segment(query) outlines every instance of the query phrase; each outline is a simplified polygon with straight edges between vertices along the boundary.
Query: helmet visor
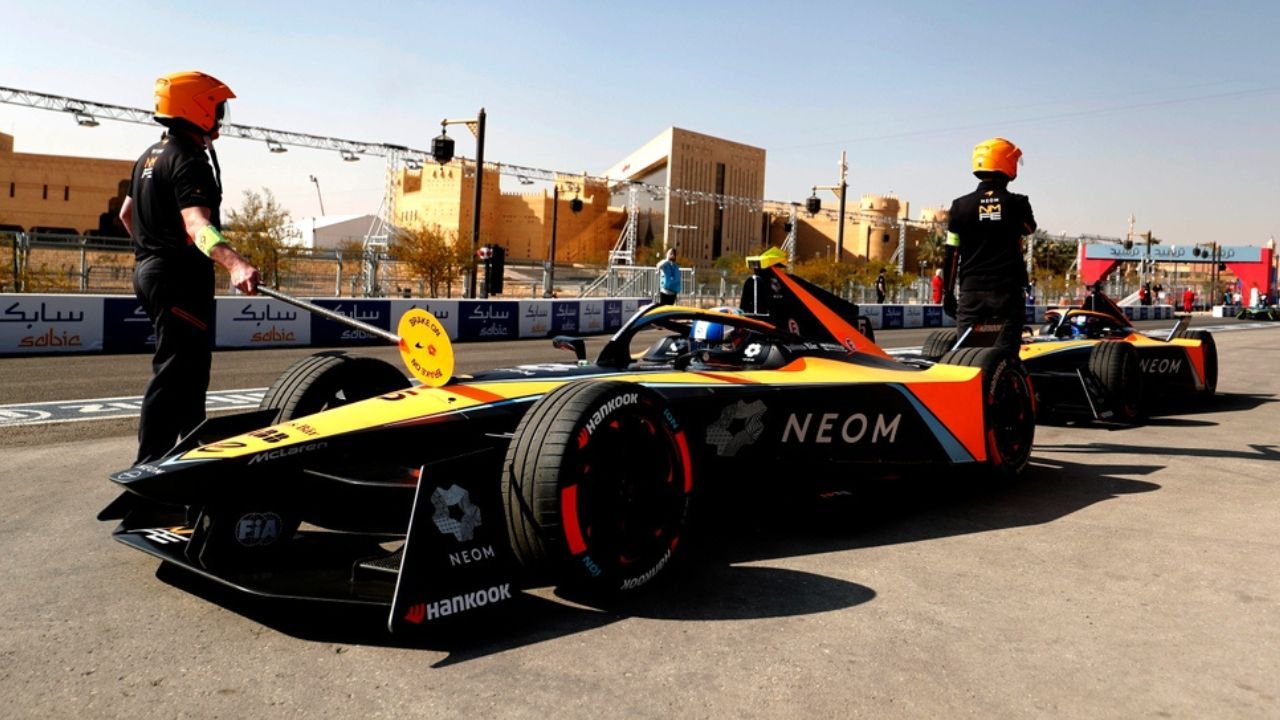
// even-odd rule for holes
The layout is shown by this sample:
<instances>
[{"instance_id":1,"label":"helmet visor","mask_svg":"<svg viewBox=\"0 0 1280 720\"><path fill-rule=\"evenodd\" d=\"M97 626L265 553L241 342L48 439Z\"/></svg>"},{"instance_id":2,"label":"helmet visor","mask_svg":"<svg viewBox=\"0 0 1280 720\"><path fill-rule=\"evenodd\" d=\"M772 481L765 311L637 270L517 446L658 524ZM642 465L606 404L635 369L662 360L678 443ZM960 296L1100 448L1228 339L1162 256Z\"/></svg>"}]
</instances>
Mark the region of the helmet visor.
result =
<instances>
[{"instance_id":1,"label":"helmet visor","mask_svg":"<svg viewBox=\"0 0 1280 720\"><path fill-rule=\"evenodd\" d=\"M215 118L214 129L218 129L226 123L230 115L229 101L222 101L215 107Z\"/></svg>"}]
</instances>

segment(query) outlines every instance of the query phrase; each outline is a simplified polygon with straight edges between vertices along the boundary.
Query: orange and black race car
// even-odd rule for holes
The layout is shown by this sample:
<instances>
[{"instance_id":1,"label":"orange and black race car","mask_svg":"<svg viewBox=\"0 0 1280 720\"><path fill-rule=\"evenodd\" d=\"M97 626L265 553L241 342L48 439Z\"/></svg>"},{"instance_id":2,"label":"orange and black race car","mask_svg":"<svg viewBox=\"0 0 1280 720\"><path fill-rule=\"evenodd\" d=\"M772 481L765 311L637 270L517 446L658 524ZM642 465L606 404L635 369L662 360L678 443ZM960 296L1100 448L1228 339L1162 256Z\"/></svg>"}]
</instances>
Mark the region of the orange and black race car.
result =
<instances>
[{"instance_id":1,"label":"orange and black race car","mask_svg":"<svg viewBox=\"0 0 1280 720\"><path fill-rule=\"evenodd\" d=\"M1073 416L1124 422L1138 422L1153 405L1209 397L1216 391L1218 364L1215 341L1209 331L1183 329L1187 318L1182 318L1164 338L1149 336L1132 327L1122 310L1099 290L1087 297L1084 306L1048 310L1044 324L1037 333L1026 332L1019 356L1033 379L1039 418L1050 421ZM921 354L927 358L937 358L957 343L956 330L933 332L926 341ZM981 344L981 332L973 336Z\"/></svg>"},{"instance_id":2,"label":"orange and black race car","mask_svg":"<svg viewBox=\"0 0 1280 720\"><path fill-rule=\"evenodd\" d=\"M396 368L375 359L330 352L301 360L269 389L258 412L213 418L163 459L113 474L124 493L99 516L121 521L113 536L133 548L251 594L387 606L392 631L430 628L511 602L524 584L549 580L607 594L634 590L655 579L678 551L693 502L713 502L719 493L757 493L766 504L778 493L827 493L869 473L941 467L974 467L978 475L1017 476L1028 462L1034 433L1032 388L1020 364L981 349L959 350L936 364L898 362L856 329L857 308L774 266L757 268L748 314L671 306L642 308L588 361L581 340L557 337L556 344L576 352L572 362L508 367L447 380L440 387L413 387ZM437 357L449 348L416 344Z\"/></svg>"}]
</instances>

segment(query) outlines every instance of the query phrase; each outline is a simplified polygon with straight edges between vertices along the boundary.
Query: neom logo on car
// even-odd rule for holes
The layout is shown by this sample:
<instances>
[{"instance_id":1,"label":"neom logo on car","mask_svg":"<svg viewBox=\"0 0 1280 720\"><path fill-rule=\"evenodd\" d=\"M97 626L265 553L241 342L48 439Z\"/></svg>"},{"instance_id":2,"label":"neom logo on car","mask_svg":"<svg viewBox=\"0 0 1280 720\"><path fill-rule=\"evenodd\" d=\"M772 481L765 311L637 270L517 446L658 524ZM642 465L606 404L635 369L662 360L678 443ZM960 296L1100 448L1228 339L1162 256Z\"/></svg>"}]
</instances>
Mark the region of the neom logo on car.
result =
<instances>
[{"instance_id":1,"label":"neom logo on car","mask_svg":"<svg viewBox=\"0 0 1280 720\"><path fill-rule=\"evenodd\" d=\"M1139 360L1139 365L1144 373L1163 374L1171 374L1179 372L1182 366L1182 359L1167 359L1147 358Z\"/></svg>"},{"instance_id":2,"label":"neom logo on car","mask_svg":"<svg viewBox=\"0 0 1280 720\"><path fill-rule=\"evenodd\" d=\"M815 413L805 413L802 418L796 413L791 413L785 423L781 441L785 443L794 440L803 443L809 441L811 425L814 430L811 441L817 444L829 444L834 441L833 432L838 428L838 436L844 443L855 444L867 439L868 430L871 430L870 441L873 445L883 440L891 444L896 442L896 435L902 415L899 413L894 415L890 421L884 413L876 413L874 425L868 415L861 413L848 414L840 423L841 414L837 413L822 413L814 425Z\"/></svg>"}]
</instances>

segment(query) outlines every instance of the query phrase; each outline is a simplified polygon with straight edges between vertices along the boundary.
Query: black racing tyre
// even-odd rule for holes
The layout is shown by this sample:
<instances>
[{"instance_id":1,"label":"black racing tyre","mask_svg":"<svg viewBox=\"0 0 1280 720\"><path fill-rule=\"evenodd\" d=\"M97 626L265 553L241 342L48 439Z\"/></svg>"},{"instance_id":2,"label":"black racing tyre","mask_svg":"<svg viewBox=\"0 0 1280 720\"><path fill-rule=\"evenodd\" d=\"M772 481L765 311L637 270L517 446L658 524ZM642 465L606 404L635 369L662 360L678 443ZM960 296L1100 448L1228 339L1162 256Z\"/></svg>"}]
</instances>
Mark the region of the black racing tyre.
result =
<instances>
[{"instance_id":1,"label":"black racing tyre","mask_svg":"<svg viewBox=\"0 0 1280 720\"><path fill-rule=\"evenodd\" d=\"M275 422L282 422L354 402L410 387L410 383L403 373L391 364L376 358L348 354L341 351L325 351L299 360L282 373L266 392L260 404L260 409L274 409L278 411Z\"/></svg>"},{"instance_id":2,"label":"black racing tyre","mask_svg":"<svg viewBox=\"0 0 1280 720\"><path fill-rule=\"evenodd\" d=\"M1200 340L1204 355L1204 386L1202 393L1206 396L1213 396L1216 391L1216 385L1218 377L1218 360L1215 341L1212 333L1206 330L1186 330L1180 336L1193 340Z\"/></svg>"},{"instance_id":3,"label":"black racing tyre","mask_svg":"<svg viewBox=\"0 0 1280 720\"><path fill-rule=\"evenodd\" d=\"M922 354L925 358L936 361L952 350L958 339L958 331L953 330L939 330L931 332L925 339L922 349Z\"/></svg>"},{"instance_id":4,"label":"black racing tyre","mask_svg":"<svg viewBox=\"0 0 1280 720\"><path fill-rule=\"evenodd\" d=\"M635 590L651 581L669 564L686 525L693 482L690 454L683 430L657 393L636 384L614 381L565 384L541 398L526 413L516 429L505 460L501 488L511 550L522 567L536 574L553 573L564 583L602 596Z\"/></svg>"},{"instance_id":5,"label":"black racing tyre","mask_svg":"<svg viewBox=\"0 0 1280 720\"><path fill-rule=\"evenodd\" d=\"M981 368L983 380L983 412L988 466L1002 479L1014 479L1024 470L1029 461L1034 440L1036 417L1034 394L1029 374L1021 360L992 348L962 348L943 355L939 363Z\"/></svg>"},{"instance_id":6,"label":"black racing tyre","mask_svg":"<svg viewBox=\"0 0 1280 720\"><path fill-rule=\"evenodd\" d=\"M1092 348L1088 362L1088 370L1104 389L1112 405L1116 420L1130 423L1139 421L1142 416L1143 379L1137 351L1130 343L1119 341L1102 341Z\"/></svg>"}]
</instances>

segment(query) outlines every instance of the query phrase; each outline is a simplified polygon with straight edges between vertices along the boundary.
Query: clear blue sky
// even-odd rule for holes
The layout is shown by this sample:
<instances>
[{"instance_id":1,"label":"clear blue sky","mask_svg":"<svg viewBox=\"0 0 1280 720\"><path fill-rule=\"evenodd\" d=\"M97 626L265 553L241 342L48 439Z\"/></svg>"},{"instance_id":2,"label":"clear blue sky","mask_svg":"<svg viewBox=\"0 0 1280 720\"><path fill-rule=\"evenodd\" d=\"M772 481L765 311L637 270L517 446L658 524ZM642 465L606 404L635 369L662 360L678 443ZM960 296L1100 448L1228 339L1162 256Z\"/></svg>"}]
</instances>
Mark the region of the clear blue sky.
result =
<instances>
[{"instance_id":1,"label":"clear blue sky","mask_svg":"<svg viewBox=\"0 0 1280 720\"><path fill-rule=\"evenodd\" d=\"M1280 2L814 3L687 2L478 4L313 2L117 3L48 1L12 3L4 11L5 41L0 44L0 85L146 108L155 75L178 69L202 69L226 81L236 92L233 122L427 148L441 117L466 117L483 105L489 112L488 159L555 169L600 172L671 124L759 146L768 151L766 198L799 201L811 185L834 183L840 149L849 151L851 193L895 193L912 202L912 215L970 190L969 151L978 139L1003 134L1024 147L1026 163L1014 188L1031 196L1041 226L1053 232L1123 235L1129 214L1170 243L1261 244L1280 229ZM296 216L319 214L309 174L319 176L328 213L375 212L382 191L381 160L342 163L334 154L299 149L273 156L259 144L227 139L219 143L230 205L244 188L269 186ZM53 113L0 105L0 131L17 134L17 150L132 158L157 134L146 127L109 123L88 131ZM472 140L459 128L459 153L474 155Z\"/></svg>"}]
</instances>

